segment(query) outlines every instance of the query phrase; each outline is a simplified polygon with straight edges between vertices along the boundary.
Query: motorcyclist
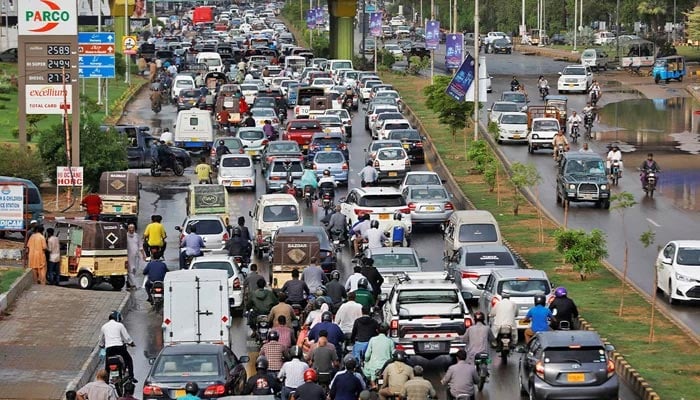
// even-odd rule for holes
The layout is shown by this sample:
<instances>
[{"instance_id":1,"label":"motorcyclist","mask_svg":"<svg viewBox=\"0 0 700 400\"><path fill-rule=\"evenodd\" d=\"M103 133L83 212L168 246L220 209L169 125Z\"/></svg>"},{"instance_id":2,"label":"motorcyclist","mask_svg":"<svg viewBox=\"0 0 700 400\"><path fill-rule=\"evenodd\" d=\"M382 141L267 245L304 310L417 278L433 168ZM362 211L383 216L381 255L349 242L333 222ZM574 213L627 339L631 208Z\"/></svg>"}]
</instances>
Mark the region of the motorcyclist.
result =
<instances>
[{"instance_id":1,"label":"motorcyclist","mask_svg":"<svg viewBox=\"0 0 700 400\"><path fill-rule=\"evenodd\" d=\"M519 81L517 80L516 76L513 76L511 81L510 84L511 91L517 91L520 85Z\"/></svg>"},{"instance_id":2,"label":"motorcyclist","mask_svg":"<svg viewBox=\"0 0 700 400\"><path fill-rule=\"evenodd\" d=\"M356 256L360 256L360 251L361 245L367 232L371 228L370 221L370 214L364 214L358 218L358 222L351 228L350 233L354 235L354 251Z\"/></svg>"},{"instance_id":3,"label":"motorcyclist","mask_svg":"<svg viewBox=\"0 0 700 400\"><path fill-rule=\"evenodd\" d=\"M549 88L548 80L542 75L540 75L538 79L538 88L542 93L543 91L547 94L548 94Z\"/></svg>"},{"instance_id":4,"label":"motorcyclist","mask_svg":"<svg viewBox=\"0 0 700 400\"><path fill-rule=\"evenodd\" d=\"M279 380L268 371L268 360L263 355L257 358L255 366L256 370L256 374L249 378L245 385L243 392L244 395L251 395L259 396L276 394L281 391L281 385Z\"/></svg>"},{"instance_id":5,"label":"motorcyclist","mask_svg":"<svg viewBox=\"0 0 700 400\"><path fill-rule=\"evenodd\" d=\"M134 374L133 361L128 351L127 346L134 347L134 342L122 322L122 314L118 311L114 310L110 314L106 323L102 325L99 346L105 348L105 369L108 370L106 364L109 357L119 355L123 358L126 370L125 373L132 378L133 382L136 382Z\"/></svg>"},{"instance_id":6,"label":"motorcyclist","mask_svg":"<svg viewBox=\"0 0 700 400\"><path fill-rule=\"evenodd\" d=\"M364 236L364 240L366 240L368 245L368 249L373 249L380 248L384 246L385 237L383 233L379 228L379 220L372 220L370 223L370 229L367 230Z\"/></svg>"},{"instance_id":7,"label":"motorcyclist","mask_svg":"<svg viewBox=\"0 0 700 400\"><path fill-rule=\"evenodd\" d=\"M369 186L373 186L376 184L378 177L378 173L376 169L375 169L371 160L369 160L366 165L358 174L361 179L361 186L364 187Z\"/></svg>"},{"instance_id":8,"label":"motorcyclist","mask_svg":"<svg viewBox=\"0 0 700 400\"><path fill-rule=\"evenodd\" d=\"M328 169L325 169L322 175L318 181L318 187L322 193L327 191L331 196L332 201L335 197L335 188L337 187L337 183L334 177Z\"/></svg>"},{"instance_id":9,"label":"motorcyclist","mask_svg":"<svg viewBox=\"0 0 700 400\"><path fill-rule=\"evenodd\" d=\"M361 308L361 316L356 319L353 324L350 337L350 340L353 344L352 356L358 361L364 358L364 355L370 339L378 334L379 324L376 320L369 315L369 309ZM352 301L354 298L354 293L350 293L349 296L353 296ZM351 301L350 299L346 305Z\"/></svg>"},{"instance_id":10,"label":"motorcyclist","mask_svg":"<svg viewBox=\"0 0 700 400\"><path fill-rule=\"evenodd\" d=\"M567 122L567 128L571 136L573 137L573 129L572 129L574 124L577 123L579 128L583 125L583 121L580 115L579 116L575 110L571 113L573 114L568 117Z\"/></svg>"},{"instance_id":11,"label":"motorcyclist","mask_svg":"<svg viewBox=\"0 0 700 400\"><path fill-rule=\"evenodd\" d=\"M162 100L162 95L160 91L161 90L152 90L150 95L151 107L154 108L160 107Z\"/></svg>"},{"instance_id":12,"label":"motorcyclist","mask_svg":"<svg viewBox=\"0 0 700 400\"><path fill-rule=\"evenodd\" d=\"M618 144L613 144L610 150L607 155L606 161L606 165L608 174L612 175L611 167L613 162L617 161L619 165L619 169L618 173L619 177L622 177L623 166L622 157L622 153L619 148Z\"/></svg>"},{"instance_id":13,"label":"motorcyclist","mask_svg":"<svg viewBox=\"0 0 700 400\"><path fill-rule=\"evenodd\" d=\"M410 238L409 236L411 229L406 223L402 221L402 213L398 211L393 214L393 219L386 227L384 231L385 236L388 238L387 242L387 246L393 246L396 244L402 247L410 246Z\"/></svg>"},{"instance_id":14,"label":"motorcyclist","mask_svg":"<svg viewBox=\"0 0 700 400\"><path fill-rule=\"evenodd\" d=\"M568 141L565 135L563 130L560 130L554 137L552 141L553 149L554 147L553 159L558 159L559 145L563 145L564 147L564 151L568 151L570 148Z\"/></svg>"},{"instance_id":15,"label":"motorcyclist","mask_svg":"<svg viewBox=\"0 0 700 400\"><path fill-rule=\"evenodd\" d=\"M329 237L333 237L333 232L335 231L341 233L340 240L343 241L347 239L347 219L345 215L341 212L341 206L336 204L334 213L330 214L328 221L327 227L326 227Z\"/></svg>"},{"instance_id":16,"label":"motorcyclist","mask_svg":"<svg viewBox=\"0 0 700 400\"><path fill-rule=\"evenodd\" d=\"M230 133L230 128L231 124L230 120L231 116L230 114L226 108L222 108L220 112L217 115L217 121L220 125L222 129L228 128L229 130L229 135Z\"/></svg>"},{"instance_id":17,"label":"motorcyclist","mask_svg":"<svg viewBox=\"0 0 700 400\"><path fill-rule=\"evenodd\" d=\"M315 370L308 367L303 373L303 379L304 383L298 386L295 391L295 399L302 400L326 400L326 392L323 387L317 384L317 374ZM287 400L286 399L283 395L283 400Z\"/></svg>"},{"instance_id":18,"label":"motorcyclist","mask_svg":"<svg viewBox=\"0 0 700 400\"><path fill-rule=\"evenodd\" d=\"M177 397L177 400L200 400L200 397L198 397L199 389L199 387L196 382L187 382L185 386L185 396Z\"/></svg>"},{"instance_id":19,"label":"motorcyclist","mask_svg":"<svg viewBox=\"0 0 700 400\"><path fill-rule=\"evenodd\" d=\"M530 309L523 321L531 323L531 326L525 330L524 334L526 343L529 343L532 338L537 332L548 331L549 329L549 322L553 316L552 311L545 306L546 302L546 299L544 295L537 295L533 297L535 306Z\"/></svg>"},{"instance_id":20,"label":"motorcyclist","mask_svg":"<svg viewBox=\"0 0 700 400\"><path fill-rule=\"evenodd\" d=\"M653 153L647 153L647 159L643 161L640 167L640 177L643 189L647 192L647 177L649 172L653 172L656 173L661 171L659 166L657 162L653 158Z\"/></svg>"},{"instance_id":21,"label":"motorcyclist","mask_svg":"<svg viewBox=\"0 0 700 400\"><path fill-rule=\"evenodd\" d=\"M273 292L266 288L266 282L262 277L256 284L257 288L249 297L246 309L252 309L252 312L249 316L249 325L255 332L256 324L256 317L259 315L263 315L268 316L273 306L277 304L278 301Z\"/></svg>"},{"instance_id":22,"label":"motorcyclist","mask_svg":"<svg viewBox=\"0 0 700 400\"><path fill-rule=\"evenodd\" d=\"M226 242L225 248L228 252L228 256L241 256L245 261L249 260L250 256L252 252L252 247L250 243L247 239L242 236L242 232L239 226L233 227L231 238Z\"/></svg>"},{"instance_id":23,"label":"motorcyclist","mask_svg":"<svg viewBox=\"0 0 700 400\"><path fill-rule=\"evenodd\" d=\"M339 282L340 276L340 271L335 270L330 273L331 279L325 286L326 286L327 295L331 298L332 304L331 310L335 313L337 312L347 297L347 292L343 284Z\"/></svg>"},{"instance_id":24,"label":"motorcyclist","mask_svg":"<svg viewBox=\"0 0 700 400\"><path fill-rule=\"evenodd\" d=\"M276 139L276 134L277 136L275 129L272 124L271 120L265 120L264 122L263 131L267 140L272 141Z\"/></svg>"},{"instance_id":25,"label":"motorcyclist","mask_svg":"<svg viewBox=\"0 0 700 400\"><path fill-rule=\"evenodd\" d=\"M314 257L310 257L309 264L304 270L301 277L304 282L308 288L310 292L316 292L317 289L325 283L326 279L325 275L321 267L317 266L317 259Z\"/></svg>"},{"instance_id":26,"label":"motorcyclist","mask_svg":"<svg viewBox=\"0 0 700 400\"><path fill-rule=\"evenodd\" d=\"M309 382L308 378L307 371L313 371L313 383L316 380L315 371L309 368L308 364L303 359L303 352L302 347L294 346L290 349L289 354L292 359L284 363L278 375L278 379L282 380L284 383L281 394L281 399L285 400L289 399L289 396L292 391L296 391L297 398L303 398L300 394L301 387L304 386L304 382Z\"/></svg>"},{"instance_id":27,"label":"motorcyclist","mask_svg":"<svg viewBox=\"0 0 700 400\"><path fill-rule=\"evenodd\" d=\"M318 180L316 174L313 170L309 168L305 168L300 180L300 184L304 189L309 185L312 189L311 194L313 199L316 197L316 192L318 188Z\"/></svg>"},{"instance_id":28,"label":"motorcyclist","mask_svg":"<svg viewBox=\"0 0 700 400\"><path fill-rule=\"evenodd\" d=\"M424 368L419 365L413 366L414 377L405 384L403 391L401 394L401 399L410 400L420 400L437 398L437 394L431 382L423 378Z\"/></svg>"},{"instance_id":29,"label":"motorcyclist","mask_svg":"<svg viewBox=\"0 0 700 400\"><path fill-rule=\"evenodd\" d=\"M352 99L355 93L351 86L349 85L347 85L344 93L346 99L348 98Z\"/></svg>"},{"instance_id":30,"label":"motorcyclist","mask_svg":"<svg viewBox=\"0 0 700 400\"><path fill-rule=\"evenodd\" d=\"M284 362L286 347L279 342L279 333L275 330L270 330L267 335L266 342L261 346L259 355L267 357L268 363L268 372L273 374L276 376L280 371Z\"/></svg>"},{"instance_id":31,"label":"motorcyclist","mask_svg":"<svg viewBox=\"0 0 700 400\"><path fill-rule=\"evenodd\" d=\"M549 307L556 321L555 329L561 327L561 322L567 322L570 328L574 328L574 323L578 318L579 315L578 310L573 300L568 297L568 293L565 287L557 287L555 290L555 299L550 303Z\"/></svg>"},{"instance_id":32,"label":"motorcyclist","mask_svg":"<svg viewBox=\"0 0 700 400\"><path fill-rule=\"evenodd\" d=\"M311 293L305 282L299 279L300 274L298 269L292 269L291 276L293 278L285 282L281 290L283 292L287 294L287 301L290 305L294 304L298 304L305 308L307 304L306 297Z\"/></svg>"},{"instance_id":33,"label":"motorcyclist","mask_svg":"<svg viewBox=\"0 0 700 400\"><path fill-rule=\"evenodd\" d=\"M381 292L381 288L384 282L384 278L374 265L374 258L366 257L362 259L362 268L361 272L364 277L366 277L369 283L369 288L376 300Z\"/></svg>"},{"instance_id":34,"label":"motorcyclist","mask_svg":"<svg viewBox=\"0 0 700 400\"><path fill-rule=\"evenodd\" d=\"M493 336L490 329L485 323L485 314L478 310L474 315L475 324L468 328L462 338L463 342L466 344L467 358L467 362L474 363L476 354L485 352L488 353L489 349L489 344Z\"/></svg>"},{"instance_id":35,"label":"motorcyclist","mask_svg":"<svg viewBox=\"0 0 700 400\"><path fill-rule=\"evenodd\" d=\"M368 280L366 278L362 278L357 282L358 288L355 292L356 302L362 305L364 309L368 309L374 305L376 300L370 289Z\"/></svg>"},{"instance_id":36,"label":"motorcyclist","mask_svg":"<svg viewBox=\"0 0 700 400\"><path fill-rule=\"evenodd\" d=\"M501 293L501 300L492 307L489 313L491 324L491 328L493 337L497 337L501 327L510 327L511 331L511 338L514 342L517 338L517 325L516 318L518 309L516 304L510 299L510 293L506 291Z\"/></svg>"},{"instance_id":37,"label":"motorcyclist","mask_svg":"<svg viewBox=\"0 0 700 400\"><path fill-rule=\"evenodd\" d=\"M376 381L376 371L384 366L387 361L391 359L394 351L395 344L393 340L387 336L389 329L389 325L383 322L379 327L379 334L373 337L369 340L365 354L365 363L363 367L363 373L371 381Z\"/></svg>"},{"instance_id":38,"label":"motorcyclist","mask_svg":"<svg viewBox=\"0 0 700 400\"><path fill-rule=\"evenodd\" d=\"M146 265L143 271L143 274L148 277L145 286L148 296L148 302L152 303L151 289L154 282L163 282L166 275L168 271L168 267L161 259L162 255L155 251L152 255L152 259Z\"/></svg>"},{"instance_id":39,"label":"motorcyclist","mask_svg":"<svg viewBox=\"0 0 700 400\"><path fill-rule=\"evenodd\" d=\"M255 127L256 124L254 119L251 113L247 113L245 118L242 122L242 126L247 127Z\"/></svg>"},{"instance_id":40,"label":"motorcyclist","mask_svg":"<svg viewBox=\"0 0 700 400\"><path fill-rule=\"evenodd\" d=\"M360 398L360 394L364 387L362 380L357 375L355 372L357 365L355 359L350 359L345 362L345 369L336 374L331 383L329 389L329 396L328 398L336 400L354 400Z\"/></svg>"},{"instance_id":41,"label":"motorcyclist","mask_svg":"<svg viewBox=\"0 0 700 400\"><path fill-rule=\"evenodd\" d=\"M307 338L312 341L316 342L319 339L321 331L326 331L328 340L335 348L340 358L342 350L342 345L344 338L344 333L337 324L333 323L333 317L331 312L326 311L321 314L321 322L317 323L309 332Z\"/></svg>"},{"instance_id":42,"label":"motorcyclist","mask_svg":"<svg viewBox=\"0 0 700 400\"><path fill-rule=\"evenodd\" d=\"M589 90L591 103L593 103L599 101L601 97L602 91L599 83L597 80L593 80L591 86Z\"/></svg>"},{"instance_id":43,"label":"motorcyclist","mask_svg":"<svg viewBox=\"0 0 700 400\"><path fill-rule=\"evenodd\" d=\"M197 229L195 224L188 226L189 233L183 237L180 247L181 248L180 255L180 269L185 269L186 267L188 257L198 257L203 255L202 249L205 245L201 236L197 234Z\"/></svg>"},{"instance_id":44,"label":"motorcyclist","mask_svg":"<svg viewBox=\"0 0 700 400\"><path fill-rule=\"evenodd\" d=\"M448 398L470 400L474 400L475 386L479 381L479 377L475 365L466 361L467 355L465 350L459 349L456 354L456 364L451 365L440 382L447 387Z\"/></svg>"},{"instance_id":45,"label":"motorcyclist","mask_svg":"<svg viewBox=\"0 0 700 400\"><path fill-rule=\"evenodd\" d=\"M405 352L401 350L396 350L393 354L393 361L385 367L382 374L383 378L383 382L382 386L379 390L380 399L385 400L390 397L396 397L402 395L405 383L414 377L413 370L406 362L407 360L407 356Z\"/></svg>"},{"instance_id":46,"label":"motorcyclist","mask_svg":"<svg viewBox=\"0 0 700 400\"><path fill-rule=\"evenodd\" d=\"M216 150L216 165L218 166L220 163L221 157L226 154L231 154L230 150L226 145L224 140L219 140L215 152Z\"/></svg>"},{"instance_id":47,"label":"motorcyclist","mask_svg":"<svg viewBox=\"0 0 700 400\"><path fill-rule=\"evenodd\" d=\"M162 170L163 169L168 168L172 168L175 156L171 148L167 145L165 141L161 140L159 143L158 152L158 162Z\"/></svg>"}]
</instances>

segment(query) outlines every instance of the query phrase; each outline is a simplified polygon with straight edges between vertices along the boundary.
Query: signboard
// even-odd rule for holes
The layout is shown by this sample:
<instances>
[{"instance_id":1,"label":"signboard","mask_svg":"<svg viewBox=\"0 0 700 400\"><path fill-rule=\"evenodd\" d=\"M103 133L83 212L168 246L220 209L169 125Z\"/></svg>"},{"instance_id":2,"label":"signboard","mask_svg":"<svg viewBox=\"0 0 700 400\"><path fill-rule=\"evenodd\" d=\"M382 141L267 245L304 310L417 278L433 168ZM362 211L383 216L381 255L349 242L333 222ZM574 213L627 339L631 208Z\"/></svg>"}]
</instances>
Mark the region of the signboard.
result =
<instances>
[{"instance_id":1,"label":"signboard","mask_svg":"<svg viewBox=\"0 0 700 400\"><path fill-rule=\"evenodd\" d=\"M71 115L72 111L73 86L69 84L65 85L59 84L25 84L26 114L64 114L64 109L67 108L67 112Z\"/></svg>"},{"instance_id":2,"label":"signboard","mask_svg":"<svg viewBox=\"0 0 700 400\"><path fill-rule=\"evenodd\" d=\"M370 14L370 19L369 28L371 36L378 37L382 37L382 13L377 12Z\"/></svg>"},{"instance_id":3,"label":"signboard","mask_svg":"<svg viewBox=\"0 0 700 400\"><path fill-rule=\"evenodd\" d=\"M471 87L474 80L474 66L475 62L472 56L468 52L467 56L461 64L458 71L453 77L446 89L446 93L455 100L461 102L465 101L465 96L470 87Z\"/></svg>"},{"instance_id":4,"label":"signboard","mask_svg":"<svg viewBox=\"0 0 700 400\"><path fill-rule=\"evenodd\" d=\"M78 33L78 47L79 59L78 70L80 78L113 78L116 76L115 69L115 58L114 54L115 48L115 34L112 32L102 32L98 33Z\"/></svg>"},{"instance_id":5,"label":"signboard","mask_svg":"<svg viewBox=\"0 0 700 400\"><path fill-rule=\"evenodd\" d=\"M315 11L313 10L308 10L307 12L306 19L307 29L314 29L316 26Z\"/></svg>"},{"instance_id":6,"label":"signboard","mask_svg":"<svg viewBox=\"0 0 700 400\"><path fill-rule=\"evenodd\" d=\"M18 35L31 36L64 35L77 35L77 2L74 0L22 0L18 2Z\"/></svg>"},{"instance_id":7,"label":"signboard","mask_svg":"<svg viewBox=\"0 0 700 400\"><path fill-rule=\"evenodd\" d=\"M324 25L325 20L324 15L323 9L319 8L316 8L316 12L315 14L316 20L316 24L319 25Z\"/></svg>"},{"instance_id":8,"label":"signboard","mask_svg":"<svg viewBox=\"0 0 700 400\"><path fill-rule=\"evenodd\" d=\"M487 90L489 77L488 77L486 65L486 56L479 56L478 70L479 82L479 95L478 102L487 102ZM465 97L465 101L470 102L474 102L474 93L475 85L471 85L467 91ZM472 67L473 70L473 64Z\"/></svg>"},{"instance_id":9,"label":"signboard","mask_svg":"<svg viewBox=\"0 0 700 400\"><path fill-rule=\"evenodd\" d=\"M440 25L439 21L432 20L427 23L425 31L425 38L426 48L429 49L434 50L438 48L440 39Z\"/></svg>"},{"instance_id":10,"label":"signboard","mask_svg":"<svg viewBox=\"0 0 700 400\"><path fill-rule=\"evenodd\" d=\"M4 184L0 189L0 230L19 230L24 229L24 185Z\"/></svg>"},{"instance_id":11,"label":"signboard","mask_svg":"<svg viewBox=\"0 0 700 400\"><path fill-rule=\"evenodd\" d=\"M124 54L133 55L131 54L136 54L138 49L137 42L137 38L134 36L124 36L122 39L122 49Z\"/></svg>"},{"instance_id":12,"label":"signboard","mask_svg":"<svg viewBox=\"0 0 700 400\"><path fill-rule=\"evenodd\" d=\"M57 175L56 182L57 186L83 186L83 166L73 167L69 168L64 166L57 166Z\"/></svg>"},{"instance_id":13,"label":"signboard","mask_svg":"<svg viewBox=\"0 0 700 400\"><path fill-rule=\"evenodd\" d=\"M63 83L64 79L69 83L77 77L72 72L72 53L74 49L68 42L63 43L50 44L40 43L26 43L22 46L23 50L24 60L23 64L26 75L26 82L31 83L49 83L54 84Z\"/></svg>"},{"instance_id":14,"label":"signboard","mask_svg":"<svg viewBox=\"0 0 700 400\"><path fill-rule=\"evenodd\" d=\"M192 210L194 214L225 213L228 212L226 208L226 198L227 194L225 188L221 185L195 185L193 191L193 203L194 209Z\"/></svg>"},{"instance_id":15,"label":"signboard","mask_svg":"<svg viewBox=\"0 0 700 400\"><path fill-rule=\"evenodd\" d=\"M445 66L446 69L455 69L459 68L462 63L463 53L463 34L458 33L447 34L446 41Z\"/></svg>"}]
</instances>

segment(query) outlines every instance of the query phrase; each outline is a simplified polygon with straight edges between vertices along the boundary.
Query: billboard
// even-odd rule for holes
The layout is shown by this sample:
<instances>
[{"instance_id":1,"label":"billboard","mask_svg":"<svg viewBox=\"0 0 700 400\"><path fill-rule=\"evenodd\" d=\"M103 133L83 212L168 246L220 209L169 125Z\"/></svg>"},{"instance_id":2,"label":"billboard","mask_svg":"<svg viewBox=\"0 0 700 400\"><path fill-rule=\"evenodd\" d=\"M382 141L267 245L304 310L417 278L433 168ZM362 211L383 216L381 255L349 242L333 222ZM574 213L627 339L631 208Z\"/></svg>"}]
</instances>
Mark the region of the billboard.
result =
<instances>
[{"instance_id":1,"label":"billboard","mask_svg":"<svg viewBox=\"0 0 700 400\"><path fill-rule=\"evenodd\" d=\"M77 9L75 0L22 0L18 5L18 35L22 36L71 35L77 35Z\"/></svg>"},{"instance_id":2,"label":"billboard","mask_svg":"<svg viewBox=\"0 0 700 400\"><path fill-rule=\"evenodd\" d=\"M307 10L306 21L307 29L314 29L316 26L315 10L311 9Z\"/></svg>"},{"instance_id":3,"label":"billboard","mask_svg":"<svg viewBox=\"0 0 700 400\"><path fill-rule=\"evenodd\" d=\"M426 26L425 33L425 38L426 48L429 49L434 50L438 48L440 40L440 25L439 21L430 20Z\"/></svg>"},{"instance_id":4,"label":"billboard","mask_svg":"<svg viewBox=\"0 0 700 400\"><path fill-rule=\"evenodd\" d=\"M378 12L370 14L369 28L371 36L378 37L382 37L382 13Z\"/></svg>"},{"instance_id":5,"label":"billboard","mask_svg":"<svg viewBox=\"0 0 700 400\"><path fill-rule=\"evenodd\" d=\"M64 101L67 103L68 113L71 114L72 93L73 85L69 84L65 85L65 91L63 85L49 84L28 84L25 86L26 110L26 114L64 114Z\"/></svg>"},{"instance_id":6,"label":"billboard","mask_svg":"<svg viewBox=\"0 0 700 400\"><path fill-rule=\"evenodd\" d=\"M446 89L447 94L457 101L465 101L465 95L472 85L474 78L474 65L475 63L473 58L469 53L461 64L458 71L453 77Z\"/></svg>"},{"instance_id":7,"label":"billboard","mask_svg":"<svg viewBox=\"0 0 700 400\"><path fill-rule=\"evenodd\" d=\"M458 33L447 34L446 41L445 66L446 69L455 69L459 68L462 63L463 53L463 34Z\"/></svg>"},{"instance_id":8,"label":"billboard","mask_svg":"<svg viewBox=\"0 0 700 400\"><path fill-rule=\"evenodd\" d=\"M24 229L24 185L4 184L0 189L0 229Z\"/></svg>"}]
</instances>

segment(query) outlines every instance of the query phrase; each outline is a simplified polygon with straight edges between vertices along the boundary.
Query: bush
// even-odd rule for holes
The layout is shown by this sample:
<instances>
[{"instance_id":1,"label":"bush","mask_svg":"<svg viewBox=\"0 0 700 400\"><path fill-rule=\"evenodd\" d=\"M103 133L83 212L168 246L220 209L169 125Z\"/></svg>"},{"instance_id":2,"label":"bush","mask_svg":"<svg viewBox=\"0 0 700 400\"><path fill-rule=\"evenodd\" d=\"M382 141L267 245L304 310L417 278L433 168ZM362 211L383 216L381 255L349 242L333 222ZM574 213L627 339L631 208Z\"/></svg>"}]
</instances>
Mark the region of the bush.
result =
<instances>
[{"instance_id":1,"label":"bush","mask_svg":"<svg viewBox=\"0 0 700 400\"><path fill-rule=\"evenodd\" d=\"M5 176L17 177L27 179L31 181L38 186L43 182L44 172L44 165L39 155L29 145L26 150L20 150L20 146L9 144L5 144L1 147L3 155L0 159L0 175Z\"/></svg>"},{"instance_id":2,"label":"bush","mask_svg":"<svg viewBox=\"0 0 700 400\"><path fill-rule=\"evenodd\" d=\"M366 58L362 55L356 55L354 56L353 57L353 65L356 70L367 71L372 70L373 68L373 63L372 63Z\"/></svg>"},{"instance_id":3,"label":"bush","mask_svg":"<svg viewBox=\"0 0 700 400\"><path fill-rule=\"evenodd\" d=\"M585 280L594 271L602 267L601 260L608 256L604 233L598 229L593 229L589 234L582 229L568 230L564 228L559 228L554 232L554 236L556 243L556 249L563 257L565 262L571 264L574 270L579 273L581 280Z\"/></svg>"},{"instance_id":4,"label":"bush","mask_svg":"<svg viewBox=\"0 0 700 400\"><path fill-rule=\"evenodd\" d=\"M485 140L480 139L471 143L467 152L467 159L474 162L474 170L481 174L486 170L488 164L494 160L494 157L488 145Z\"/></svg>"},{"instance_id":5,"label":"bush","mask_svg":"<svg viewBox=\"0 0 700 400\"><path fill-rule=\"evenodd\" d=\"M430 65L430 58L428 57L423 58L416 56L411 56L408 60L408 64L407 73L410 75L419 75L422 70L427 69Z\"/></svg>"},{"instance_id":6,"label":"bush","mask_svg":"<svg viewBox=\"0 0 700 400\"><path fill-rule=\"evenodd\" d=\"M119 53L115 53L115 71L116 75L121 76L125 76L126 70L126 68L123 54Z\"/></svg>"},{"instance_id":7,"label":"bush","mask_svg":"<svg viewBox=\"0 0 700 400\"><path fill-rule=\"evenodd\" d=\"M387 51L382 49L382 50L378 52L379 61L379 65L384 68L388 70L390 70L393 66L396 61L396 60L393 54Z\"/></svg>"}]
</instances>

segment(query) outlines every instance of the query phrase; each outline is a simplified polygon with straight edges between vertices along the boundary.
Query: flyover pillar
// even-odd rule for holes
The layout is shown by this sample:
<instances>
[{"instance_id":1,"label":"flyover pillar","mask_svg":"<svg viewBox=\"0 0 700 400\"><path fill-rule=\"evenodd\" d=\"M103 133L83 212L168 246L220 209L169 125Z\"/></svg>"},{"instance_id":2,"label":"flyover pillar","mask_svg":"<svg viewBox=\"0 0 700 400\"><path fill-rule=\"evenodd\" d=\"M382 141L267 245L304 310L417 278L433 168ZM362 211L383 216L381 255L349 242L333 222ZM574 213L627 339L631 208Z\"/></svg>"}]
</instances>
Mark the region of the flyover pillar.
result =
<instances>
[{"instance_id":1,"label":"flyover pillar","mask_svg":"<svg viewBox=\"0 0 700 400\"><path fill-rule=\"evenodd\" d=\"M330 54L332 58L349 59L353 59L354 47L354 34L353 23L357 4L356 0L328 0L329 6L330 22L330 33L329 38Z\"/></svg>"}]
</instances>

